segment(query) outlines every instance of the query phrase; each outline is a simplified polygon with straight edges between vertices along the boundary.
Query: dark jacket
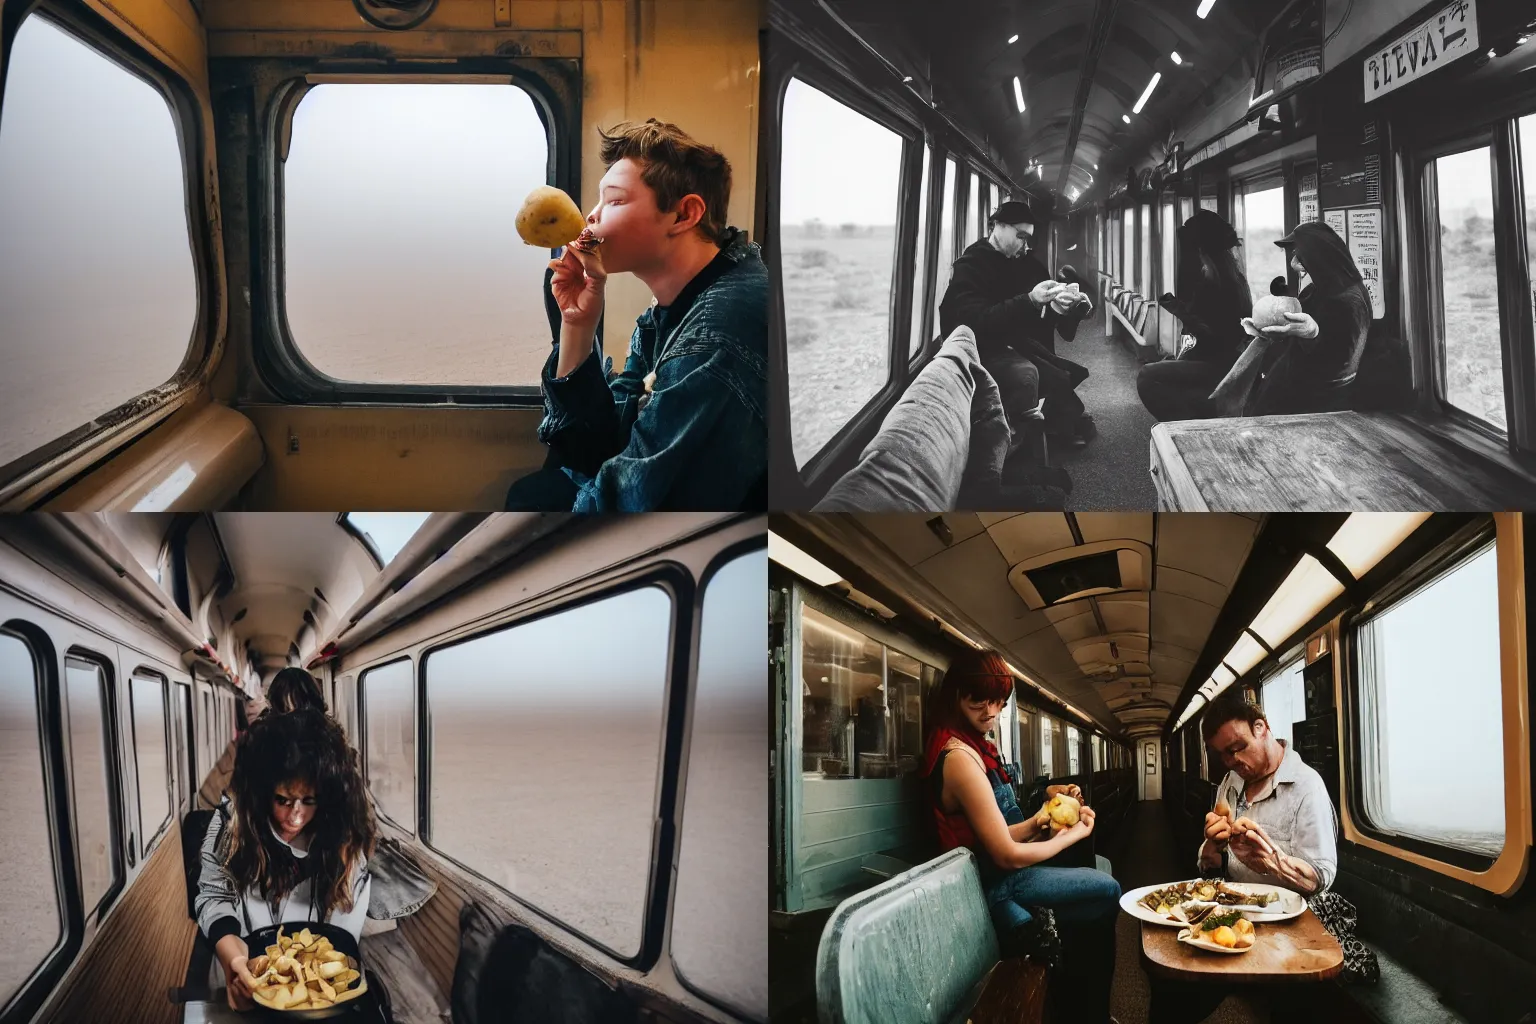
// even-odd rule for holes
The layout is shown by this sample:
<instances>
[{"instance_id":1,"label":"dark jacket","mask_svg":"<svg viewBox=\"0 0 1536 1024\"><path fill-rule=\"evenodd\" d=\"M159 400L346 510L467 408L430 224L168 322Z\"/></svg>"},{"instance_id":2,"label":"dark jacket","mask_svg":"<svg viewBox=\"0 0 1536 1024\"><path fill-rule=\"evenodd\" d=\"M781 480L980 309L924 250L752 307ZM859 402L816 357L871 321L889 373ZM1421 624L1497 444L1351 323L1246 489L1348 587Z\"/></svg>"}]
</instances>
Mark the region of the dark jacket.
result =
<instances>
[{"instance_id":1,"label":"dark jacket","mask_svg":"<svg viewBox=\"0 0 1536 1024\"><path fill-rule=\"evenodd\" d=\"M1083 314L1075 311L1062 317L1048 307L1044 315L1029 299L1029 292L1040 282L1052 277L1043 264L1030 253L1009 259L983 238L971 244L954 263L952 277L940 304L940 327L946 337L961 323L972 328L983 363L1000 350L1009 346L1032 359L1054 355L1053 331L1070 340Z\"/></svg>"},{"instance_id":2,"label":"dark jacket","mask_svg":"<svg viewBox=\"0 0 1536 1024\"><path fill-rule=\"evenodd\" d=\"M1303 311L1316 321L1320 331L1314 339L1282 338L1264 356L1259 378L1244 410L1246 415L1262 415L1330 411L1346 407L1348 385L1356 373L1372 321L1371 299L1363 283L1355 282L1340 293L1322 295L1311 285L1300 296Z\"/></svg>"},{"instance_id":3,"label":"dark jacket","mask_svg":"<svg viewBox=\"0 0 1536 1024\"><path fill-rule=\"evenodd\" d=\"M542 372L545 415L538 432L579 487L575 512L674 510L721 511L766 507L766 370L768 275L758 247L737 230L718 255L668 307L653 306L638 317L623 372L610 378L611 361L603 362L599 346L568 378L556 379L560 317L545 289L556 344ZM646 376L655 373L647 396Z\"/></svg>"},{"instance_id":4,"label":"dark jacket","mask_svg":"<svg viewBox=\"0 0 1536 1024\"><path fill-rule=\"evenodd\" d=\"M1248 339L1240 321L1252 315L1252 297L1245 282L1235 286L1224 286L1221 282L1207 281L1201 278L1191 294L1164 298L1162 305L1179 318L1186 332L1195 338L1196 344L1185 358L1219 365L1224 371L1231 368Z\"/></svg>"}]
</instances>

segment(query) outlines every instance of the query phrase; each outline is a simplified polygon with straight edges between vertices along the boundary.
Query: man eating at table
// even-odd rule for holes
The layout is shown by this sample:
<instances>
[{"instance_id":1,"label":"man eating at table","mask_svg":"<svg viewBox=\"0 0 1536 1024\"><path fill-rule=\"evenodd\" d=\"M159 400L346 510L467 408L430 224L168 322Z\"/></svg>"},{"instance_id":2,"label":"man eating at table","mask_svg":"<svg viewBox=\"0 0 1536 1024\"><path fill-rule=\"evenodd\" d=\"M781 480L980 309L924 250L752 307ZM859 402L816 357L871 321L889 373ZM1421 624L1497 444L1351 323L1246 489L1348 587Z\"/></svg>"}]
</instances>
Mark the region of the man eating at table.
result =
<instances>
[{"instance_id":1,"label":"man eating at table","mask_svg":"<svg viewBox=\"0 0 1536 1024\"><path fill-rule=\"evenodd\" d=\"M1327 891L1337 872L1336 814L1322 778L1284 741L1275 737L1262 710L1244 699L1240 692L1229 692L1212 702L1203 716L1201 733L1208 748L1229 769L1217 787L1213 809L1205 817L1204 839L1196 857L1201 877L1223 876L1230 881L1284 887L1307 897ZM1153 980L1149 1024L1186 1024L1201 1020L1215 1010L1229 991L1219 985L1191 984ZM1274 1005L1273 1020L1297 1020L1311 987L1293 984L1264 993Z\"/></svg>"}]
</instances>

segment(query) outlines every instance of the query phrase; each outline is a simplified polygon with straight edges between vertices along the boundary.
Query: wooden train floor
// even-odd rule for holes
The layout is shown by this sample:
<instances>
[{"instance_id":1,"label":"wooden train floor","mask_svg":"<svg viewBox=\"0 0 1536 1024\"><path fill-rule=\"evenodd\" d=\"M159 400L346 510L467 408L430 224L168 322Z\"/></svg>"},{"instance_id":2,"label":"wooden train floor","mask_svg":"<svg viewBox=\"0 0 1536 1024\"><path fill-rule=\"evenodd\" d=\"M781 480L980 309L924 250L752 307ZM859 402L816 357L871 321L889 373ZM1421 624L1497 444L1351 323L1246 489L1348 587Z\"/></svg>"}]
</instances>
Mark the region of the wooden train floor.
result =
<instances>
[{"instance_id":1,"label":"wooden train floor","mask_svg":"<svg viewBox=\"0 0 1536 1024\"><path fill-rule=\"evenodd\" d=\"M1140 402L1135 385L1140 365L1121 339L1105 337L1101 313L1083 322L1073 342L1056 341L1057 354L1087 367L1091 375L1077 390L1094 422L1099 435L1085 447L1074 451L1052 448L1050 463L1064 467L1073 479L1074 489L1067 502L1070 510L1144 510L1156 507L1156 492L1149 473L1150 430L1156 421Z\"/></svg>"}]
</instances>

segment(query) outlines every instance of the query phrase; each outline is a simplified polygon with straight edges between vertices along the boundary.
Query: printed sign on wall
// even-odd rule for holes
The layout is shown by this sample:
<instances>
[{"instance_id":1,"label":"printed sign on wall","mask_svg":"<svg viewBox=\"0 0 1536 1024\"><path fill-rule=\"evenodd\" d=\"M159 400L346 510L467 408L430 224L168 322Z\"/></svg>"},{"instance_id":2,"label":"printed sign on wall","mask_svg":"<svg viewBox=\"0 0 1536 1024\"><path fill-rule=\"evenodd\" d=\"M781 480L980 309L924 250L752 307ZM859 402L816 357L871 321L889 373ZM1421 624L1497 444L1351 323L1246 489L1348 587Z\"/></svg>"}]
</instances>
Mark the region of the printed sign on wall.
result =
<instances>
[{"instance_id":1,"label":"printed sign on wall","mask_svg":"<svg viewBox=\"0 0 1536 1024\"><path fill-rule=\"evenodd\" d=\"M1380 319L1386 314L1381 282L1381 270L1382 222L1380 208L1348 210L1348 243L1355 262L1360 271L1371 298L1373 319Z\"/></svg>"},{"instance_id":2,"label":"printed sign on wall","mask_svg":"<svg viewBox=\"0 0 1536 1024\"><path fill-rule=\"evenodd\" d=\"M1456 0L1364 59L1364 101L1369 102L1479 49L1475 0Z\"/></svg>"},{"instance_id":3,"label":"printed sign on wall","mask_svg":"<svg viewBox=\"0 0 1536 1024\"><path fill-rule=\"evenodd\" d=\"M1315 172L1301 175L1299 187L1299 221L1304 223L1317 221L1319 217L1318 186L1318 176Z\"/></svg>"},{"instance_id":4,"label":"printed sign on wall","mask_svg":"<svg viewBox=\"0 0 1536 1024\"><path fill-rule=\"evenodd\" d=\"M1327 210L1324 215L1324 221L1327 226L1334 230L1339 237L1347 242L1348 237L1347 230L1347 210Z\"/></svg>"}]
</instances>

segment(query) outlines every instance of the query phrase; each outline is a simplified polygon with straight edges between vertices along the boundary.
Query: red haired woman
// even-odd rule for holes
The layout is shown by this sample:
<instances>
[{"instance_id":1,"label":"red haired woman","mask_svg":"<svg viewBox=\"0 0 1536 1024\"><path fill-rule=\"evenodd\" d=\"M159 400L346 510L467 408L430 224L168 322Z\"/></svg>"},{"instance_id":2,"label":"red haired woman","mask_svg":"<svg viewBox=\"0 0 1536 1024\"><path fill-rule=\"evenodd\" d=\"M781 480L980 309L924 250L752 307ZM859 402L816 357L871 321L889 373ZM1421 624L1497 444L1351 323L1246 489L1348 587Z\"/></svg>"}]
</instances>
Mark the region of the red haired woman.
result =
<instances>
[{"instance_id":1,"label":"red haired woman","mask_svg":"<svg viewBox=\"0 0 1536 1024\"><path fill-rule=\"evenodd\" d=\"M1013 675L996 652L967 650L954 659L933 699L926 758L930 798L943 852L963 845L975 853L986 899L1004 948L1017 944L1020 929L1028 929L1035 920L1027 906L1051 908L1063 933L1068 972L1073 975L1074 1021L1109 1021L1108 1002L1114 963L1114 927L1121 888L1112 875L1093 869L1049 866L1043 863L1093 833L1095 812L1084 804L1078 823L1048 838L1049 816L1044 809L1027 817L1017 803L1014 790L996 746L985 737L1013 692ZM1081 794L1074 785L1064 790L1078 798Z\"/></svg>"}]
</instances>

